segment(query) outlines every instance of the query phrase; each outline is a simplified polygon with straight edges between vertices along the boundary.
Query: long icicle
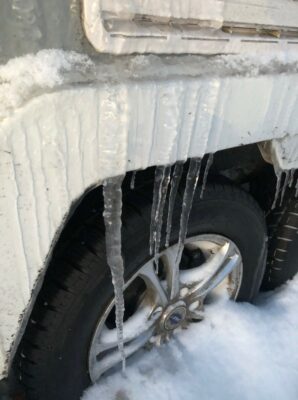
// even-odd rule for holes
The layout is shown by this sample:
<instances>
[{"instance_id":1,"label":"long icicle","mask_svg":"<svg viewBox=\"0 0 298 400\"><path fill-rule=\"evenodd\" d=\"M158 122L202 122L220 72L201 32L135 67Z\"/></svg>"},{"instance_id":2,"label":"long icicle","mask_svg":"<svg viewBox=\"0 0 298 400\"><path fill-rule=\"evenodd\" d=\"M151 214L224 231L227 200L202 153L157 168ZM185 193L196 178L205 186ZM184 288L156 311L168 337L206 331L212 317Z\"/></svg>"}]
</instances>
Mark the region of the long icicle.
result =
<instances>
[{"instance_id":1,"label":"long icicle","mask_svg":"<svg viewBox=\"0 0 298 400\"><path fill-rule=\"evenodd\" d=\"M163 218L164 210L170 179L171 168L170 166L166 166L164 171L164 175L161 186L160 199L156 212L156 219L155 217L156 225L156 234L154 250L154 258L157 271L158 271L158 258L160 246L161 238L161 233L163 225Z\"/></svg>"},{"instance_id":2,"label":"long icicle","mask_svg":"<svg viewBox=\"0 0 298 400\"><path fill-rule=\"evenodd\" d=\"M106 249L107 261L111 271L112 281L114 287L116 323L117 332L118 346L122 361L122 369L125 370L126 363L124 347L123 326L123 320L125 308L123 290L124 292L124 264L122 256L121 231L122 221L121 222L122 208L122 192L121 185L123 180L123 176L107 179L104 183L103 187L104 203L104 210L103 214L105 225Z\"/></svg>"},{"instance_id":3,"label":"long icicle","mask_svg":"<svg viewBox=\"0 0 298 400\"><path fill-rule=\"evenodd\" d=\"M271 209L273 210L276 206L280 191L281 184L281 180L283 171L281 169L277 168L275 169L276 179L277 177L276 186L275 195L274 200L272 204Z\"/></svg>"},{"instance_id":4,"label":"long icicle","mask_svg":"<svg viewBox=\"0 0 298 400\"><path fill-rule=\"evenodd\" d=\"M190 161L183 198L182 211L180 221L180 229L179 234L178 247L176 259L176 264L179 265L180 263L184 247L184 243L186 238L189 217L193 201L193 199L197 184L199 176L201 165L201 158L195 158L190 160Z\"/></svg>"},{"instance_id":5,"label":"long icicle","mask_svg":"<svg viewBox=\"0 0 298 400\"><path fill-rule=\"evenodd\" d=\"M207 182L208 174L213 162L214 156L213 152L212 154L211 152L208 157L208 159L205 168L203 179L202 187L200 197L202 200L203 196L206 186Z\"/></svg>"},{"instance_id":6,"label":"long icicle","mask_svg":"<svg viewBox=\"0 0 298 400\"><path fill-rule=\"evenodd\" d=\"M298 196L298 178L297 178L295 186L295 198L297 198Z\"/></svg>"},{"instance_id":7,"label":"long icicle","mask_svg":"<svg viewBox=\"0 0 298 400\"><path fill-rule=\"evenodd\" d=\"M154 255L155 262L158 268L158 263L157 256L159 251L160 239L161 232L162 226L163 213L170 176L171 166L158 166L155 170L155 176L153 196L153 201L151 213L150 239L150 255Z\"/></svg>"},{"instance_id":8,"label":"long icicle","mask_svg":"<svg viewBox=\"0 0 298 400\"><path fill-rule=\"evenodd\" d=\"M288 185L290 177L290 173L289 171L285 171L285 176L282 189L281 194L280 202L280 206L282 206L284 197L285 195L286 189Z\"/></svg>"},{"instance_id":9,"label":"long icicle","mask_svg":"<svg viewBox=\"0 0 298 400\"><path fill-rule=\"evenodd\" d=\"M290 177L288 186L291 188L293 186L295 171L295 169L291 169L290 172Z\"/></svg>"},{"instance_id":10,"label":"long icicle","mask_svg":"<svg viewBox=\"0 0 298 400\"><path fill-rule=\"evenodd\" d=\"M149 248L149 252L152 256L154 251L155 246L156 236L156 216L160 195L161 197L161 188L162 182L164 178L164 171L165 167L156 167L155 170L155 175L153 193L153 198L151 212L150 236Z\"/></svg>"},{"instance_id":11,"label":"long icicle","mask_svg":"<svg viewBox=\"0 0 298 400\"><path fill-rule=\"evenodd\" d=\"M166 236L166 247L168 247L169 246L172 227L172 223L173 213L175 202L179 186L183 171L184 163L185 162L177 162L175 165L170 184L171 186L169 198L168 213L167 217Z\"/></svg>"}]
</instances>

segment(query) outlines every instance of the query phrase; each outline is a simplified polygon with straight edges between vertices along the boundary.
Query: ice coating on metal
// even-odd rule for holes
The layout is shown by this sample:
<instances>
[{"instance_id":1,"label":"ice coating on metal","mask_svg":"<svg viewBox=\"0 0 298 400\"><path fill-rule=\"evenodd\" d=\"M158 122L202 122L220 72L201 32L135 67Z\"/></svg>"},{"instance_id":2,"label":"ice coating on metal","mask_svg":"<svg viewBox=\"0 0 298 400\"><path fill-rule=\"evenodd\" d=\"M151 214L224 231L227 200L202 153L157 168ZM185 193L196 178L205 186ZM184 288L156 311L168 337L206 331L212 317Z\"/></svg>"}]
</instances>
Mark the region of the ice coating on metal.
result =
<instances>
[{"instance_id":1,"label":"ice coating on metal","mask_svg":"<svg viewBox=\"0 0 298 400\"><path fill-rule=\"evenodd\" d=\"M172 222L174 206L179 186L181 178L183 172L184 162L177 162L174 167L174 168L170 183L170 191L168 209L167 221L166 232L166 242L165 246L168 247L169 245L172 227Z\"/></svg>"},{"instance_id":2,"label":"ice coating on metal","mask_svg":"<svg viewBox=\"0 0 298 400\"><path fill-rule=\"evenodd\" d=\"M84 29L88 40L97 51L118 54L146 53L171 54L188 54L193 53L208 54L243 53L256 51L261 53L270 50L281 50L291 45L297 34L297 26L298 6L297 2L290 0L247 0L243 1L213 0L152 0L148 1L140 0L95 0L83 0L82 5Z\"/></svg>"},{"instance_id":3,"label":"ice coating on metal","mask_svg":"<svg viewBox=\"0 0 298 400\"><path fill-rule=\"evenodd\" d=\"M200 197L202 200L204 192L206 187L208 175L209 172L212 164L213 162L214 157L213 153L210 153L208 157L208 159L205 167L202 186Z\"/></svg>"},{"instance_id":4,"label":"ice coating on metal","mask_svg":"<svg viewBox=\"0 0 298 400\"><path fill-rule=\"evenodd\" d=\"M91 44L99 51L121 54L141 53L147 52L166 53L189 53L196 49L196 53L202 47L206 47L204 43L195 46L195 40L191 40L193 35L197 34L195 26L211 32L216 29L221 28L223 20L224 0L184 0L183 2L174 0L152 0L148 1L138 0L125 1L121 0L112 1L108 0L84 0L82 4L83 22L86 35Z\"/></svg>"},{"instance_id":5,"label":"ice coating on metal","mask_svg":"<svg viewBox=\"0 0 298 400\"><path fill-rule=\"evenodd\" d=\"M103 215L105 224L106 234L106 249L107 261L111 271L113 286L114 286L115 304L115 319L117 331L118 346L122 361L122 367L125 371L125 355L124 348L123 325L123 320L125 307L123 291L124 289L124 264L121 251L122 247L121 242L121 228L122 224L121 220L122 210L122 192L121 185L123 180L123 176L112 178L105 180L103 187L104 201L104 211Z\"/></svg>"}]
</instances>

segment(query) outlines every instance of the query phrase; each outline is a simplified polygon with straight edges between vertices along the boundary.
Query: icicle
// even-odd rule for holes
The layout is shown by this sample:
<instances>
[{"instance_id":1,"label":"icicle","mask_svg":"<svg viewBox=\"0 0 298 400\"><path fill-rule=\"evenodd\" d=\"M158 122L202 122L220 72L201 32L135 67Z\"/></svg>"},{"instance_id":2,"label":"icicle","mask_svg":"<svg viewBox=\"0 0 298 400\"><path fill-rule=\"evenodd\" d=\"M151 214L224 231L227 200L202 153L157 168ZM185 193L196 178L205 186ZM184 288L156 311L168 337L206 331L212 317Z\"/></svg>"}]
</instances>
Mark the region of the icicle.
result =
<instances>
[{"instance_id":1,"label":"icicle","mask_svg":"<svg viewBox=\"0 0 298 400\"><path fill-rule=\"evenodd\" d=\"M157 236L157 223L158 217L160 213L160 209L162 193L162 188L164 183L166 167L164 166L158 166L155 170L155 175L153 195L153 199L151 213L150 237L150 247L149 249L150 255L153 255L155 247Z\"/></svg>"},{"instance_id":2,"label":"icicle","mask_svg":"<svg viewBox=\"0 0 298 400\"><path fill-rule=\"evenodd\" d=\"M281 193L280 206L282 206L283 201L286 189L288 185L290 176L289 173L289 171L285 171L285 176L282 189Z\"/></svg>"},{"instance_id":3,"label":"icicle","mask_svg":"<svg viewBox=\"0 0 298 400\"><path fill-rule=\"evenodd\" d=\"M187 233L188 222L193 200L194 195L198 180L201 164L201 158L195 158L190 160L190 163L186 180L186 184L183 197L182 211L180 221L180 227L178 243L178 247L176 259L176 263L179 265L181 260L182 254L184 248L184 244Z\"/></svg>"},{"instance_id":4,"label":"icicle","mask_svg":"<svg viewBox=\"0 0 298 400\"><path fill-rule=\"evenodd\" d=\"M295 169L291 169L290 172L290 177L288 186L291 188L293 186L295 171Z\"/></svg>"},{"instance_id":5,"label":"icicle","mask_svg":"<svg viewBox=\"0 0 298 400\"><path fill-rule=\"evenodd\" d=\"M155 173L155 177L153 198L153 202L151 214L150 241L150 255L154 255L155 264L158 271L158 255L160 246L162 225L163 225L163 217L164 209L170 177L171 167L169 166L162 166L160 167L156 167Z\"/></svg>"},{"instance_id":6,"label":"icicle","mask_svg":"<svg viewBox=\"0 0 298 400\"><path fill-rule=\"evenodd\" d=\"M169 199L168 214L167 218L166 235L166 248L167 246L168 248L170 239L172 226L172 220L175 201L180 182L181 178L183 172L184 162L177 162L174 168L173 174L171 180L171 186Z\"/></svg>"},{"instance_id":7,"label":"icicle","mask_svg":"<svg viewBox=\"0 0 298 400\"><path fill-rule=\"evenodd\" d=\"M133 190L134 190L135 186L135 182L136 176L137 171L134 171L132 174L130 184L130 189Z\"/></svg>"},{"instance_id":8,"label":"icicle","mask_svg":"<svg viewBox=\"0 0 298 400\"><path fill-rule=\"evenodd\" d=\"M214 157L213 153L210 153L208 157L207 163L206 164L203 178L203 182L200 196L201 200L203 197L204 191L206 187L208 175L210 168L213 162Z\"/></svg>"},{"instance_id":9,"label":"icicle","mask_svg":"<svg viewBox=\"0 0 298 400\"><path fill-rule=\"evenodd\" d=\"M276 178L277 178L276 187L275 195L273 203L271 207L272 211L276 206L276 205L279 195L280 191L281 181L283 171L277 167L275 170Z\"/></svg>"},{"instance_id":10,"label":"icicle","mask_svg":"<svg viewBox=\"0 0 298 400\"><path fill-rule=\"evenodd\" d=\"M158 201L160 194L161 190L161 186L164 174L164 168L166 167L156 167L155 170L155 177L154 181L153 198L151 212L150 236L149 251L150 255L153 255L154 245L156 238L156 215L158 203Z\"/></svg>"},{"instance_id":11,"label":"icicle","mask_svg":"<svg viewBox=\"0 0 298 400\"><path fill-rule=\"evenodd\" d=\"M163 220L164 208L166 200L167 195L168 187L170 180L171 166L166 166L164 172L164 176L161 187L161 194L160 196L156 214L156 237L155 241L154 254L155 263L158 273L158 256L160 247L161 237L161 233L163 224Z\"/></svg>"},{"instance_id":12,"label":"icicle","mask_svg":"<svg viewBox=\"0 0 298 400\"><path fill-rule=\"evenodd\" d=\"M113 286L114 286L116 323L118 344L119 351L121 355L123 372L125 369L125 358L123 332L123 321L125 305L123 292L124 288L124 265L121 250L121 233L122 195L122 191L121 186L123 179L122 175L121 177L111 178L106 180L103 185L104 203L104 211L103 215L105 224L106 234L106 247L107 261L111 271Z\"/></svg>"},{"instance_id":13,"label":"icicle","mask_svg":"<svg viewBox=\"0 0 298 400\"><path fill-rule=\"evenodd\" d=\"M298 178L297 178L295 186L295 196L297 199L298 195Z\"/></svg>"}]
</instances>

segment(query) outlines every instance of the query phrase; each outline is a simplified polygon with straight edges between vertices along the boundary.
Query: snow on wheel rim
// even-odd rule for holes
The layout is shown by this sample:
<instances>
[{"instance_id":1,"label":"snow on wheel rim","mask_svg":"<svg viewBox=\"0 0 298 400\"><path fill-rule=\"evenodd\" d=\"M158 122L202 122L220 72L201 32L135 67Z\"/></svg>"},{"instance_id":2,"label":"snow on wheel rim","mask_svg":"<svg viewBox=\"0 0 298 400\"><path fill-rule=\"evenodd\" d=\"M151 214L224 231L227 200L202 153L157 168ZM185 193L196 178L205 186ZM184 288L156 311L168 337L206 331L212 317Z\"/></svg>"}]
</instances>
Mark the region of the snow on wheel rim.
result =
<instances>
[{"instance_id":1,"label":"snow on wheel rim","mask_svg":"<svg viewBox=\"0 0 298 400\"><path fill-rule=\"evenodd\" d=\"M159 253L159 262L162 266L157 276L153 258L144 264L139 270L125 285L125 294L136 282L141 280L144 290L133 298L133 303L136 307L123 323L124 350L127 358L148 343L159 345L163 342L169 340L175 330L186 326L190 323L204 319L204 302L211 292L221 296L227 293L231 299L236 299L242 282L243 270L242 257L236 244L224 236L212 234L204 234L188 238L185 242L184 260L177 267L177 260L178 244L169 247ZM118 350L117 331L116 327L108 327L108 320L112 320L113 314L114 300L112 300L106 308L99 320L90 345L89 356L89 372L92 383L98 381L101 375L121 362L121 355ZM190 263L198 265L188 269ZM198 257L202 261L197 261Z\"/></svg>"}]
</instances>

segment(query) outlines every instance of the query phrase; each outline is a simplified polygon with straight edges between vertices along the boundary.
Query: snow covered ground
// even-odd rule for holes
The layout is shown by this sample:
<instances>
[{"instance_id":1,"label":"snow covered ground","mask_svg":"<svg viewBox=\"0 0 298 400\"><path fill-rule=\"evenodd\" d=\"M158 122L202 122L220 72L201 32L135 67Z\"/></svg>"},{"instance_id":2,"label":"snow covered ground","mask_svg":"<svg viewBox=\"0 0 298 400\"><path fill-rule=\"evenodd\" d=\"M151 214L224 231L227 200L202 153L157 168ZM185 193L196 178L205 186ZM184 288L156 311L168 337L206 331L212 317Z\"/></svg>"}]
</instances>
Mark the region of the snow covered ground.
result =
<instances>
[{"instance_id":1,"label":"snow covered ground","mask_svg":"<svg viewBox=\"0 0 298 400\"><path fill-rule=\"evenodd\" d=\"M92 387L85 393L83 400L194 400L240 399L269 400L298 400L298 275L293 281L273 293L261 294L256 305L246 304L236 304L225 299L206 307L206 317L203 322L192 325L188 330L177 332L171 342L149 352L145 350L128 361L126 377L117 372L103 379L99 384Z\"/></svg>"}]
</instances>

